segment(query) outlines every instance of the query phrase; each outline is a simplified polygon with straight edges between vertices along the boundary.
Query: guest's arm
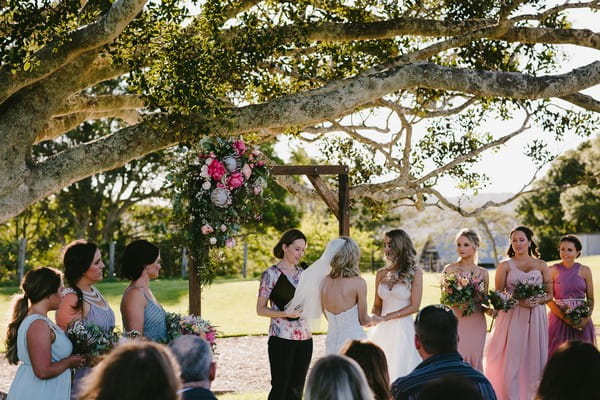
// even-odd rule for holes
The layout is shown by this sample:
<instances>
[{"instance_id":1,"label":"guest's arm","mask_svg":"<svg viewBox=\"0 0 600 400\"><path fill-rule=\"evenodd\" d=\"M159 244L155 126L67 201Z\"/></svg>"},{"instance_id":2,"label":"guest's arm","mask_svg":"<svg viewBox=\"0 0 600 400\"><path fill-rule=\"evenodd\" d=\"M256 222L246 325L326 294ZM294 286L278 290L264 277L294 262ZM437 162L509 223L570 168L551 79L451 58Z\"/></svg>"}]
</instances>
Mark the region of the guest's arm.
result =
<instances>
[{"instance_id":1,"label":"guest's arm","mask_svg":"<svg viewBox=\"0 0 600 400\"><path fill-rule=\"evenodd\" d=\"M41 320L36 320L30 326L27 332L27 347L33 371L36 377L40 379L49 379L59 375L69 368L75 368L83 365L84 361L83 357L79 355L72 355L66 358L56 362L52 362L51 355L51 349L54 333L45 321Z\"/></svg>"}]
</instances>

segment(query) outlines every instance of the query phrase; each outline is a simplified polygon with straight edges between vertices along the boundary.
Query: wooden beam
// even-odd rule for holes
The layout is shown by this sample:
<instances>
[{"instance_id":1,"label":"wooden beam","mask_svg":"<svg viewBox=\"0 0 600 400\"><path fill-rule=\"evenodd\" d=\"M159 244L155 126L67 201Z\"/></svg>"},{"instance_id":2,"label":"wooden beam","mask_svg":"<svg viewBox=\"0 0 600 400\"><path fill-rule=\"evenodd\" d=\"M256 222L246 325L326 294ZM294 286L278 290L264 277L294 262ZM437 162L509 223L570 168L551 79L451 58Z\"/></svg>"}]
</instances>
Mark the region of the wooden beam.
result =
<instances>
[{"instance_id":1,"label":"wooden beam","mask_svg":"<svg viewBox=\"0 0 600 400\"><path fill-rule=\"evenodd\" d=\"M270 167L272 175L329 175L348 174L348 167L344 165L284 165L282 166L274 166Z\"/></svg>"},{"instance_id":2,"label":"wooden beam","mask_svg":"<svg viewBox=\"0 0 600 400\"><path fill-rule=\"evenodd\" d=\"M340 215L339 210L338 201L335 197L334 193L329 189L325 181L318 175L307 175L307 177L314 187L317 192L325 202L330 209L334 214L340 222Z\"/></svg>"},{"instance_id":3,"label":"wooden beam","mask_svg":"<svg viewBox=\"0 0 600 400\"><path fill-rule=\"evenodd\" d=\"M338 214L339 226L339 236L350 236L350 218L349 213L350 207L349 202L350 198L349 187L349 178L347 173L343 173L338 175L338 202L339 210Z\"/></svg>"}]
</instances>

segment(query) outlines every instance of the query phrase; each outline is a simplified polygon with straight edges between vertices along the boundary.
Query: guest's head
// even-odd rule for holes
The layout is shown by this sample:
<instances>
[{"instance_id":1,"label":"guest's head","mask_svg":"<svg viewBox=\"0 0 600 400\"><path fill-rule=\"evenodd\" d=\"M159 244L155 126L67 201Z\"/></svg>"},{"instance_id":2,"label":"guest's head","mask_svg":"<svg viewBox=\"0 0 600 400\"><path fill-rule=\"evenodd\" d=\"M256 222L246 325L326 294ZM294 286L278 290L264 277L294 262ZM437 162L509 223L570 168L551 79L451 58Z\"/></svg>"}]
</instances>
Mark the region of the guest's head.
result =
<instances>
[{"instance_id":1,"label":"guest's head","mask_svg":"<svg viewBox=\"0 0 600 400\"><path fill-rule=\"evenodd\" d=\"M144 400L148 399L159 400L176 400L180 398L177 393L181 386L179 365L166 346L151 342L131 341L120 345L110 353L93 369L91 374L85 378L79 398L87 400L111 400L115 399Z\"/></svg>"},{"instance_id":2,"label":"guest's head","mask_svg":"<svg viewBox=\"0 0 600 400\"><path fill-rule=\"evenodd\" d=\"M476 264L477 262L477 251L480 245L480 239L478 233L472 229L466 228L460 230L456 236L456 241L457 251L460 257L460 258L464 258L473 257Z\"/></svg>"},{"instance_id":3,"label":"guest's head","mask_svg":"<svg viewBox=\"0 0 600 400\"><path fill-rule=\"evenodd\" d=\"M390 382L386 358L385 354L381 348L372 342L367 340L353 340L347 342L342 348L340 353L352 359L358 363L365 375L367 381L373 393L376 400L387 400L391 398L390 389Z\"/></svg>"},{"instance_id":4,"label":"guest's head","mask_svg":"<svg viewBox=\"0 0 600 400\"><path fill-rule=\"evenodd\" d=\"M170 343L169 347L180 365L181 373L181 378L183 383L197 383L202 385L207 388L210 388L210 383L215 379L216 365L213 361L213 352L208 342L200 337L192 335L184 335L177 338Z\"/></svg>"},{"instance_id":5,"label":"guest's head","mask_svg":"<svg viewBox=\"0 0 600 400\"><path fill-rule=\"evenodd\" d=\"M571 341L562 344L553 354L546 365L538 390L536 400L582 400L597 398L600 373L600 352L593 344L579 341Z\"/></svg>"},{"instance_id":6,"label":"guest's head","mask_svg":"<svg viewBox=\"0 0 600 400\"><path fill-rule=\"evenodd\" d=\"M578 237L572 234L568 234L561 237L559 241L559 248L560 256L563 261L565 256L570 257L574 254L574 258L580 257L582 248L582 244Z\"/></svg>"},{"instance_id":7,"label":"guest's head","mask_svg":"<svg viewBox=\"0 0 600 400\"><path fill-rule=\"evenodd\" d=\"M79 286L82 284L90 285L103 279L103 270L105 266L102 260L100 251L97 245L83 239L79 239L68 244L63 251L63 260L65 279L68 285L77 293L78 301L74 307L78 309L82 306L83 296L82 292Z\"/></svg>"},{"instance_id":8,"label":"guest's head","mask_svg":"<svg viewBox=\"0 0 600 400\"><path fill-rule=\"evenodd\" d=\"M527 227L523 226L518 226L511 231L509 237L509 247L506 254L510 257L514 257L515 255L523 253L526 249L528 255L538 258L541 256L538 251L538 247L533 238L534 235L532 230Z\"/></svg>"},{"instance_id":9,"label":"guest's head","mask_svg":"<svg viewBox=\"0 0 600 400\"><path fill-rule=\"evenodd\" d=\"M307 244L306 236L298 229L289 229L283 233L281 237L273 249L273 254L276 258L284 260L294 265L297 265L304 254Z\"/></svg>"},{"instance_id":10,"label":"guest's head","mask_svg":"<svg viewBox=\"0 0 600 400\"><path fill-rule=\"evenodd\" d=\"M133 282L146 273L150 279L156 278L161 267L160 264L160 252L158 247L146 240L140 239L129 243L126 247L121 261L122 263L122 275Z\"/></svg>"},{"instance_id":11,"label":"guest's head","mask_svg":"<svg viewBox=\"0 0 600 400\"><path fill-rule=\"evenodd\" d=\"M419 394L418 400L437 400L441 399L448 400L484 400L484 397L474 384L466 378L455 375L449 375L439 379L434 380L424 385Z\"/></svg>"},{"instance_id":12,"label":"guest's head","mask_svg":"<svg viewBox=\"0 0 600 400\"><path fill-rule=\"evenodd\" d=\"M23 278L21 282L21 286L22 294L17 294L14 298L12 316L8 326L5 340L6 356L9 363L14 364L18 364L17 345L17 337L18 329L22 322L28 314L30 304L35 305L46 301L45 309L50 310L57 309L62 298L62 275L59 271L52 268L43 267L34 270L28 271Z\"/></svg>"},{"instance_id":13,"label":"guest's head","mask_svg":"<svg viewBox=\"0 0 600 400\"><path fill-rule=\"evenodd\" d=\"M397 279L406 282L411 282L417 265L416 251L413 243L410 237L404 230L396 229L386 233L384 237L384 254L389 267L394 273Z\"/></svg>"},{"instance_id":14,"label":"guest's head","mask_svg":"<svg viewBox=\"0 0 600 400\"><path fill-rule=\"evenodd\" d=\"M355 241L348 237L341 237L345 242L340 249L331 260L331 270L330 275L332 278L357 276L360 275L359 263L360 259L360 251L359 247Z\"/></svg>"},{"instance_id":15,"label":"guest's head","mask_svg":"<svg viewBox=\"0 0 600 400\"><path fill-rule=\"evenodd\" d=\"M364 374L360 366L353 360L345 356L337 355L330 355L322 358L315 363L307 379L304 400L336 400L340 399L349 400L374 400Z\"/></svg>"},{"instance_id":16,"label":"guest's head","mask_svg":"<svg viewBox=\"0 0 600 400\"><path fill-rule=\"evenodd\" d=\"M417 315L415 319L415 344L418 351L422 358L425 359L433 355L457 351L458 337L458 330L457 332L458 321L452 309L444 305L429 305L422 309Z\"/></svg>"}]
</instances>

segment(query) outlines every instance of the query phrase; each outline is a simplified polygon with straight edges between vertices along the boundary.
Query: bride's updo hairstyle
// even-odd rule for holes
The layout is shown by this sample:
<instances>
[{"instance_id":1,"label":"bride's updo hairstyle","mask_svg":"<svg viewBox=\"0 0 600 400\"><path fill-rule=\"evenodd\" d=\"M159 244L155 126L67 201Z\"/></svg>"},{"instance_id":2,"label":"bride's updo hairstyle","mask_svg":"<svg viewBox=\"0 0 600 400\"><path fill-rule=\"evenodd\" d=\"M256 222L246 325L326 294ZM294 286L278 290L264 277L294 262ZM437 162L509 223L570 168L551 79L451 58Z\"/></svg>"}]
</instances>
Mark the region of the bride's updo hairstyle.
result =
<instances>
[{"instance_id":1,"label":"bride's updo hairstyle","mask_svg":"<svg viewBox=\"0 0 600 400\"><path fill-rule=\"evenodd\" d=\"M360 274L359 264L360 258L360 250L355 241L348 237L341 237L345 242L345 243L332 259L331 264L331 271L329 275L331 278L359 276Z\"/></svg>"},{"instance_id":2,"label":"bride's updo hairstyle","mask_svg":"<svg viewBox=\"0 0 600 400\"><path fill-rule=\"evenodd\" d=\"M385 260L390 264L389 269L393 271L393 276L391 280L395 282L400 282L411 283L417 267L417 253L411 239L407 233L400 229L398 229L389 231L384 235L390 239L391 260Z\"/></svg>"}]
</instances>

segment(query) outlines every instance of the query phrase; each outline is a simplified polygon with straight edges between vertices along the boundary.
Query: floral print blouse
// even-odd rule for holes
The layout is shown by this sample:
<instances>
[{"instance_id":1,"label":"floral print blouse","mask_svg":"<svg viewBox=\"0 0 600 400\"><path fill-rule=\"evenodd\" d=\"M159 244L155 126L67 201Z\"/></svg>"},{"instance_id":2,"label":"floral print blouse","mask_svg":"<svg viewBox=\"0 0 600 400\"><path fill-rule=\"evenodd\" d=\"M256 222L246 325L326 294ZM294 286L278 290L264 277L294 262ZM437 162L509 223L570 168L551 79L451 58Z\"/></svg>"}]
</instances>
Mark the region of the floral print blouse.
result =
<instances>
[{"instance_id":1,"label":"floral print blouse","mask_svg":"<svg viewBox=\"0 0 600 400\"><path fill-rule=\"evenodd\" d=\"M271 318L269 332L269 336L274 336L285 339L292 340L306 340L312 337L311 331L307 322L301 318L297 320L289 320L285 318ZM258 296L267 298L268 299L278 279L283 272L275 264L264 271L261 278ZM303 270L296 266L292 272L285 275L296 288ZM275 304L269 300L272 309L279 310Z\"/></svg>"}]
</instances>

